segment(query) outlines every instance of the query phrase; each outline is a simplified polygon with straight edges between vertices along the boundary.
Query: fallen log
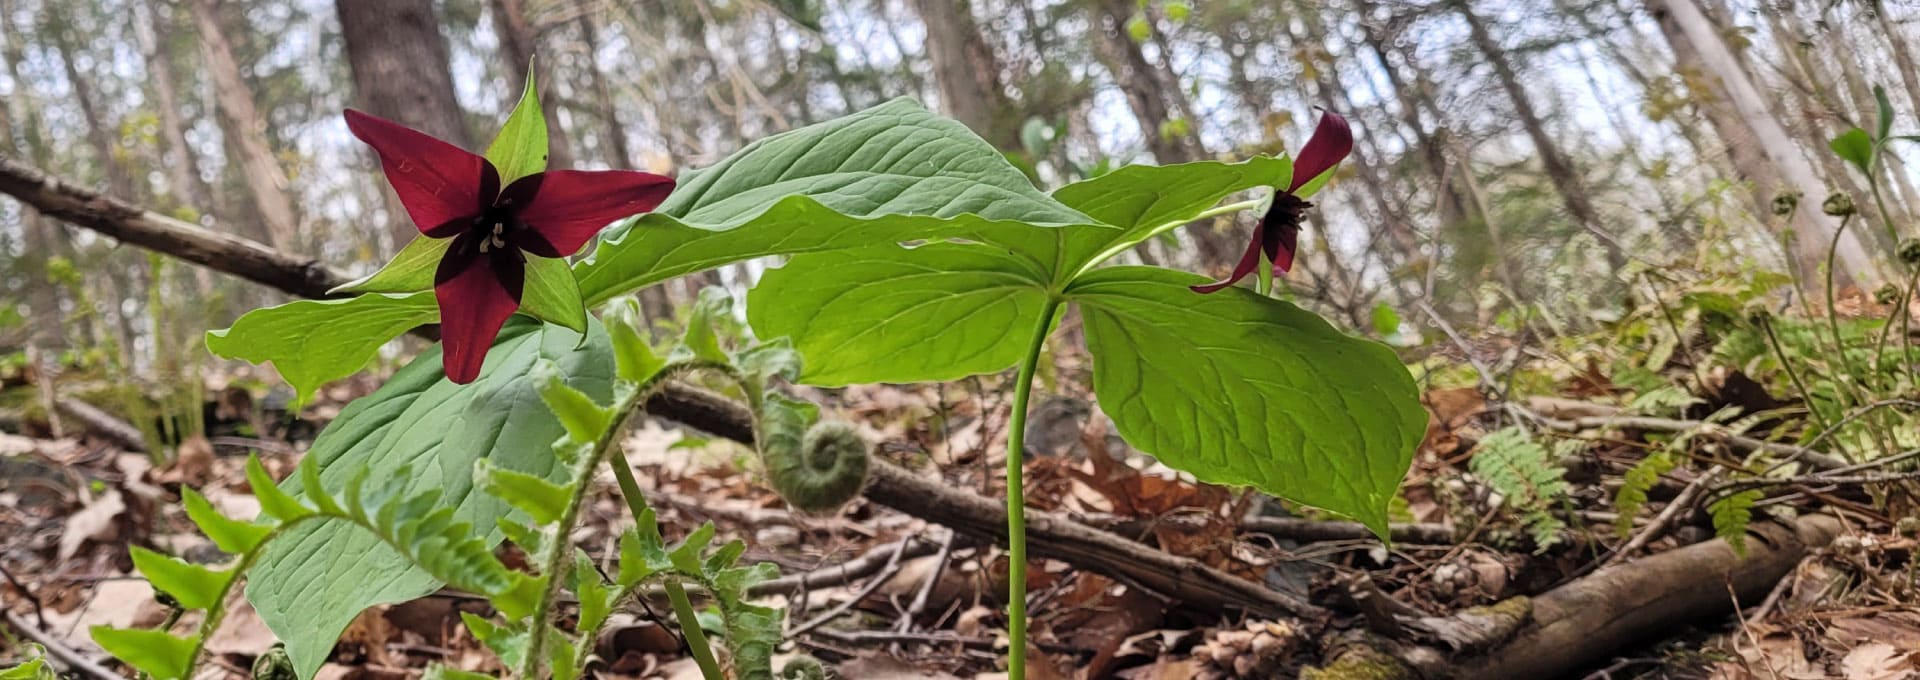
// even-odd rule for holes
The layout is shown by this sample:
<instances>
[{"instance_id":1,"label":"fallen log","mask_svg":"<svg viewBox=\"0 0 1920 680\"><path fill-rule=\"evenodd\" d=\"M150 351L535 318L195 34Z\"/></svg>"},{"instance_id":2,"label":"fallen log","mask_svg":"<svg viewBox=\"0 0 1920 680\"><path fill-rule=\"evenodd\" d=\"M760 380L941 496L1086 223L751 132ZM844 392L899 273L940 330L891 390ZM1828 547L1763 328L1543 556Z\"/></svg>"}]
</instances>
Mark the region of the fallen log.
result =
<instances>
[{"instance_id":1,"label":"fallen log","mask_svg":"<svg viewBox=\"0 0 1920 680\"><path fill-rule=\"evenodd\" d=\"M304 297L324 297L329 289L349 279L311 258L290 255L244 238L213 232L57 178L12 157L0 153L0 193L11 195L45 214L135 245ZM1052 513L1028 512L1031 552L1125 581L1202 609L1247 611L1266 616L1322 617L1324 611L1298 597L1275 591L1191 559L1164 553ZM871 482L864 493L868 499L976 538L1004 543L1006 536L1006 509L1002 504L917 475L883 460L873 461ZM753 435L748 411L722 397L693 387L671 383L647 402L648 412L723 437L750 444Z\"/></svg>"},{"instance_id":2,"label":"fallen log","mask_svg":"<svg viewBox=\"0 0 1920 680\"><path fill-rule=\"evenodd\" d=\"M146 452L148 448L145 436L138 428L88 403L69 397L59 397L54 400L55 409L62 415L81 423L85 430L99 436L125 451Z\"/></svg>"},{"instance_id":3,"label":"fallen log","mask_svg":"<svg viewBox=\"0 0 1920 680\"><path fill-rule=\"evenodd\" d=\"M1329 657L1329 664L1301 676L1321 680L1382 677L1472 680L1557 677L1606 658L1623 647L1667 635L1676 625L1735 613L1735 603L1756 604L1810 552L1828 545L1840 531L1840 522L1830 515L1805 515L1790 523L1763 522L1750 526L1745 542L1748 553L1742 558L1721 538L1608 567L1514 606L1481 607L1441 620L1400 621L1406 630L1444 635L1453 623L1460 629L1515 631L1509 640L1459 640L1445 646L1431 642L1377 642L1355 645ZM1517 629L1502 622L1487 622L1488 615L1525 617ZM1484 652L1458 656L1451 650L1458 646L1485 648Z\"/></svg>"}]
</instances>

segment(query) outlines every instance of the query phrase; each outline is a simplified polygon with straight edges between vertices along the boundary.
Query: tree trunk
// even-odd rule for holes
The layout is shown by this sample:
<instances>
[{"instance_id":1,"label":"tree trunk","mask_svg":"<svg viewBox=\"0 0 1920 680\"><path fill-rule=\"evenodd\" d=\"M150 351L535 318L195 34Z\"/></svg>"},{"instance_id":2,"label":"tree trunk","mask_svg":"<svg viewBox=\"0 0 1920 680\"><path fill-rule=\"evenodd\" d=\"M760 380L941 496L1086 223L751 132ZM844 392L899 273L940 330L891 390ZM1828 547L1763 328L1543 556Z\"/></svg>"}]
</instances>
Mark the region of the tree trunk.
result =
<instances>
[{"instance_id":1,"label":"tree trunk","mask_svg":"<svg viewBox=\"0 0 1920 680\"><path fill-rule=\"evenodd\" d=\"M1606 250L1610 267L1617 272L1625 263L1625 256L1617 239L1606 230L1588 195L1586 187L1577 170L1552 138L1503 49L1492 37L1484 24L1472 11L1465 0L1453 0L1454 7L1468 25L1472 41L1493 69L1498 80L1514 106L1515 112L1540 157L1544 170L1560 195L1564 206L1575 222L1598 238Z\"/></svg>"},{"instance_id":2,"label":"tree trunk","mask_svg":"<svg viewBox=\"0 0 1920 680\"><path fill-rule=\"evenodd\" d=\"M614 101L595 48L599 43L599 29L596 25L598 19L595 12L584 12L578 20L583 42L587 47L587 71L594 99L595 112L605 127L606 146L604 154L609 165L616 169L626 169L634 167L634 159L629 148L626 134L618 115L618 108Z\"/></svg>"},{"instance_id":3,"label":"tree trunk","mask_svg":"<svg viewBox=\"0 0 1920 680\"><path fill-rule=\"evenodd\" d=\"M1129 34L1127 26L1137 5L1133 0L1099 0L1091 18L1096 53L1124 95L1137 122L1147 148L1157 162L1167 164L1190 162L1202 158L1205 154L1192 137L1174 129L1171 122L1175 119L1164 96L1164 88L1157 78L1155 68Z\"/></svg>"},{"instance_id":4,"label":"tree trunk","mask_svg":"<svg viewBox=\"0 0 1920 680\"><path fill-rule=\"evenodd\" d=\"M158 37L167 33L160 25L160 3L155 0L146 0L133 6L138 19L136 33L146 64L146 72L153 88L161 132L166 144L166 169L170 189L168 197L173 208L186 208L202 215L213 208L210 191L201 173L200 165L185 136L186 125L182 118L173 62Z\"/></svg>"},{"instance_id":5,"label":"tree trunk","mask_svg":"<svg viewBox=\"0 0 1920 680\"><path fill-rule=\"evenodd\" d=\"M1705 106L1711 122L1725 140L1736 167L1758 184L1762 196L1784 191L1798 193L1801 206L1793 213L1793 263L1804 279L1819 271L1837 229L1816 207L1826 196L1824 185L1780 122L1772 116L1761 93L1743 69L1717 27L1693 0L1656 0L1651 9L1683 69L1693 62L1712 91ZM1870 290L1883 279L1874 259L1851 231L1838 239L1835 255L1838 263L1836 277Z\"/></svg>"},{"instance_id":6,"label":"tree trunk","mask_svg":"<svg viewBox=\"0 0 1920 680\"><path fill-rule=\"evenodd\" d=\"M529 75L529 66L538 77L538 88L545 95L539 100L549 131L548 163L550 167L565 169L574 167L571 145L560 120L558 83L549 77L554 71L544 61L537 61L539 34L529 25L523 0L490 0L495 29L501 44L501 49L520 83L524 83ZM597 47L593 42L587 42L589 52Z\"/></svg>"},{"instance_id":7,"label":"tree trunk","mask_svg":"<svg viewBox=\"0 0 1920 680\"><path fill-rule=\"evenodd\" d=\"M941 107L947 114L965 124L996 147L1005 150L1020 149L1017 113L1003 91L998 60L981 34L972 14L971 3L967 0L914 0L913 5L927 31L925 50L933 69Z\"/></svg>"},{"instance_id":8,"label":"tree trunk","mask_svg":"<svg viewBox=\"0 0 1920 680\"><path fill-rule=\"evenodd\" d=\"M439 30L432 0L338 0L336 6L348 59L353 75L356 102L367 113L386 118L468 149L474 149L453 87L447 43ZM388 231L393 251L411 241L418 233L389 187L381 189L388 205Z\"/></svg>"},{"instance_id":9,"label":"tree trunk","mask_svg":"<svg viewBox=\"0 0 1920 680\"><path fill-rule=\"evenodd\" d=\"M271 244L280 249L297 249L299 245L297 219L291 202L286 193L286 176L275 157L266 136L267 121L257 108L218 16L218 0L193 0L187 3L194 17L206 67L215 91L224 133L240 163L243 177Z\"/></svg>"},{"instance_id":10,"label":"tree trunk","mask_svg":"<svg viewBox=\"0 0 1920 680\"><path fill-rule=\"evenodd\" d=\"M19 260L23 275L27 277L25 297L33 327L30 340L40 350L34 358L43 372L47 367L44 357L66 347L65 318L61 308L62 288L48 280L46 262L57 253L57 226L32 206L21 203L21 214L24 252ZM40 127L38 105L27 88L13 87L8 100L0 103L0 148L15 147L14 119L6 112L17 109L24 138L30 148L15 149L15 153L41 163L45 162L43 144L37 143ZM4 62L4 72L16 83L24 83L18 66L25 52L20 40L7 40L5 49L0 51L0 62ZM5 29L13 8L8 0L0 0L0 29ZM11 35L28 35L24 30Z\"/></svg>"}]
</instances>

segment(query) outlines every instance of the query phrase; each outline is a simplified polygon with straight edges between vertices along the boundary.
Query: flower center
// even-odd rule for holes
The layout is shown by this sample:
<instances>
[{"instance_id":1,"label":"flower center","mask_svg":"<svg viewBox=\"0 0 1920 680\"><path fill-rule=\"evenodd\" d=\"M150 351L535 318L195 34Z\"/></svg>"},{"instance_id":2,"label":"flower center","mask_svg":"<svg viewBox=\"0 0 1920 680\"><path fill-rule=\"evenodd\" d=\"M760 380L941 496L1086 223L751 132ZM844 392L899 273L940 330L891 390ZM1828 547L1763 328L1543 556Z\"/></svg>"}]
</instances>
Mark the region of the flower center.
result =
<instances>
[{"instance_id":1,"label":"flower center","mask_svg":"<svg viewBox=\"0 0 1920 680\"><path fill-rule=\"evenodd\" d=\"M515 216L510 208L504 205L488 209L475 218L471 230L471 237L477 241L478 252L486 253L508 247L513 235L526 228Z\"/></svg>"}]
</instances>

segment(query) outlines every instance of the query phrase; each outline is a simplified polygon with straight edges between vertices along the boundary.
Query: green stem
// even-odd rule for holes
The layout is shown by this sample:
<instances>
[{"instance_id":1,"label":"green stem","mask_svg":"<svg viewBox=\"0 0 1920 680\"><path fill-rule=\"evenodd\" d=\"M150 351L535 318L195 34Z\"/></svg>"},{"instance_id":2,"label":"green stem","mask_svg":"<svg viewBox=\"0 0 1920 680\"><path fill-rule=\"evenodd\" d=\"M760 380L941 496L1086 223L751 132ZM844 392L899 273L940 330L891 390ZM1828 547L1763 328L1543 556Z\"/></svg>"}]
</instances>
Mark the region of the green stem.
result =
<instances>
[{"instance_id":1,"label":"green stem","mask_svg":"<svg viewBox=\"0 0 1920 680\"><path fill-rule=\"evenodd\" d=\"M664 585L675 612L691 654L706 680L724 680L724 675L700 624L688 595L678 580L668 579ZM627 505L637 523L648 507L621 447L614 447L611 456L611 463L617 481Z\"/></svg>"},{"instance_id":2,"label":"green stem","mask_svg":"<svg viewBox=\"0 0 1920 680\"><path fill-rule=\"evenodd\" d=\"M1762 318L1759 323L1778 359L1805 403L1810 415L1824 431L1829 425L1815 403L1813 394L1802 379L1774 331L1770 320Z\"/></svg>"},{"instance_id":3,"label":"green stem","mask_svg":"<svg viewBox=\"0 0 1920 680\"><path fill-rule=\"evenodd\" d=\"M1007 473L1008 555L1008 632L1010 643L1008 663L1009 680L1023 680L1027 647L1026 576L1027 557L1025 537L1023 471L1024 428L1033 379L1044 343L1053 327L1054 316L1062 300L1054 296L1047 302L1031 336L1029 345L1019 364L1007 433L1006 469Z\"/></svg>"}]
</instances>

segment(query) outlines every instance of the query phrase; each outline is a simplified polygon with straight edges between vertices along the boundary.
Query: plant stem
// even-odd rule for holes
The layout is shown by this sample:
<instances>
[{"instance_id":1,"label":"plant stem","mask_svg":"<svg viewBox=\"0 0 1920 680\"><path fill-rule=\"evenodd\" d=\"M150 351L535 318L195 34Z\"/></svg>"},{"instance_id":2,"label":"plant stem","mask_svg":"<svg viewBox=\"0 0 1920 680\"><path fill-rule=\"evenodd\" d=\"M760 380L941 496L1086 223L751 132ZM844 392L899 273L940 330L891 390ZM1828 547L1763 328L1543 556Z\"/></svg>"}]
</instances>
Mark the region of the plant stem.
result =
<instances>
[{"instance_id":1,"label":"plant stem","mask_svg":"<svg viewBox=\"0 0 1920 680\"><path fill-rule=\"evenodd\" d=\"M724 675L700 624L689 597L679 581L668 578L664 585L682 629L682 633L691 654L706 680L724 680ZM637 523L648 507L622 449L616 446L612 451L610 461L617 481L630 512Z\"/></svg>"},{"instance_id":2,"label":"plant stem","mask_svg":"<svg viewBox=\"0 0 1920 680\"><path fill-rule=\"evenodd\" d=\"M1010 643L1008 663L1009 680L1024 680L1027 622L1026 601L1026 556L1023 475L1024 428L1033 379L1044 343L1052 329L1055 313L1062 301L1057 297L1052 297L1047 302L1031 336L1029 345L1019 364L1007 433L1006 469L1007 475L1008 549L1008 632Z\"/></svg>"},{"instance_id":3,"label":"plant stem","mask_svg":"<svg viewBox=\"0 0 1920 680\"><path fill-rule=\"evenodd\" d=\"M1810 415L1823 430L1830 426L1816 405L1813 394L1794 367L1793 363L1778 338L1772 326L1771 321L1763 318L1758 322L1764 332L1782 367L1800 394Z\"/></svg>"}]
</instances>

